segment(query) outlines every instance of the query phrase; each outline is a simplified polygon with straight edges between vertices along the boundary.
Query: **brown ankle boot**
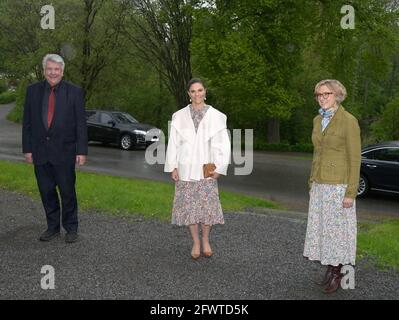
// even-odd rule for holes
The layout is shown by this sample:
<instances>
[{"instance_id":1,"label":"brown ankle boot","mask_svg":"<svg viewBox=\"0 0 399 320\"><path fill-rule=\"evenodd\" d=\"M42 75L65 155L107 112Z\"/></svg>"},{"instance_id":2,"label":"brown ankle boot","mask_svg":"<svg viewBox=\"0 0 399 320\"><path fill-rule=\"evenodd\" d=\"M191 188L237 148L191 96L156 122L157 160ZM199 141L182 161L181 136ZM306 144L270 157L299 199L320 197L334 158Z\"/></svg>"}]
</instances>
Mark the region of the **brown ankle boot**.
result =
<instances>
[{"instance_id":1,"label":"brown ankle boot","mask_svg":"<svg viewBox=\"0 0 399 320\"><path fill-rule=\"evenodd\" d=\"M324 293L329 294L334 292L338 290L338 289L341 285L341 281L342 277L341 272L342 264L340 264L340 265L332 267L332 273L331 278L327 285L323 291Z\"/></svg>"},{"instance_id":2,"label":"brown ankle boot","mask_svg":"<svg viewBox=\"0 0 399 320\"><path fill-rule=\"evenodd\" d=\"M323 286L327 285L330 281L332 276L332 270L333 266L328 264L326 272L322 280L317 282L318 285Z\"/></svg>"}]
</instances>

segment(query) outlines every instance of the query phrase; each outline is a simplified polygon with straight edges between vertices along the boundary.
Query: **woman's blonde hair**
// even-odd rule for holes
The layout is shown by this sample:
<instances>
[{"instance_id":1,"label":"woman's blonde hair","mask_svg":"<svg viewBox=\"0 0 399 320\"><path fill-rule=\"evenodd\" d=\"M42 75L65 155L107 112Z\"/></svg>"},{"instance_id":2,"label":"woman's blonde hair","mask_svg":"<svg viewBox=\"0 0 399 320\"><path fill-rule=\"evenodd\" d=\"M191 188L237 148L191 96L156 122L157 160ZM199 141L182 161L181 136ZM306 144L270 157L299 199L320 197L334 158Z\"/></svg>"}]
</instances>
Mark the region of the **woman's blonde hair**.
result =
<instances>
[{"instance_id":1,"label":"woman's blonde hair","mask_svg":"<svg viewBox=\"0 0 399 320\"><path fill-rule=\"evenodd\" d=\"M328 87L331 91L333 91L336 97L336 101L341 104L345 99L347 95L347 93L346 89L342 84L342 83L337 80L333 79L327 79L321 81L317 83L314 90L314 94L316 95L319 88L324 85Z\"/></svg>"}]
</instances>

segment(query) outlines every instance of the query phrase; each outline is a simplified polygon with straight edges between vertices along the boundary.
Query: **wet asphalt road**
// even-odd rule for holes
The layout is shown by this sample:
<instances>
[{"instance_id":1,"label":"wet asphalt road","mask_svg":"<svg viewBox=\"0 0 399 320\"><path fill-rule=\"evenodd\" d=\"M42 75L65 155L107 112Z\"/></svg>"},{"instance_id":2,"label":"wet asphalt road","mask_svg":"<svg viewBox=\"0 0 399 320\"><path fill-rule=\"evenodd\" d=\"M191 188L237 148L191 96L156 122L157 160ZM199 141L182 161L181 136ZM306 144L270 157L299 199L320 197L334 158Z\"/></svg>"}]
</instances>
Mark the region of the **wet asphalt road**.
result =
<instances>
[{"instance_id":1,"label":"wet asphalt road","mask_svg":"<svg viewBox=\"0 0 399 320\"><path fill-rule=\"evenodd\" d=\"M219 187L225 190L235 191L279 202L287 209L306 212L308 203L307 179L309 175L311 162L311 154L293 153L254 152L253 173L245 176L234 175L234 169L240 166L232 164L229 169L228 176L219 180ZM122 151L117 147L109 146L105 147L100 144L90 143L88 162L81 170L92 171L121 176L142 178L167 182L171 182L169 175L163 172L163 166L158 164L150 165L145 161L145 150ZM0 105L0 159L19 161L24 161L21 152L21 126L5 120L5 117L14 104ZM357 199L358 214L365 215L372 215L376 214L380 216L390 215L399 216L399 195L395 195L379 193L373 193L367 199Z\"/></svg>"}]
</instances>

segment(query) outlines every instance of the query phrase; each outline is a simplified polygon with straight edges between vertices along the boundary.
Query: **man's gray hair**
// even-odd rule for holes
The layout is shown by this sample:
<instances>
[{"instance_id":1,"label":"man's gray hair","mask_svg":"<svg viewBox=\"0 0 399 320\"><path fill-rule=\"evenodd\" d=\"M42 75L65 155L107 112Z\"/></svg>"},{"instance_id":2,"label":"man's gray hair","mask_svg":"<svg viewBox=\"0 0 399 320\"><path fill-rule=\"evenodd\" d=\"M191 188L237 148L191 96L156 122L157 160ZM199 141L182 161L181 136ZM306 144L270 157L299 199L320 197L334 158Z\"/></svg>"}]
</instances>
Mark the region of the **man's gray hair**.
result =
<instances>
[{"instance_id":1,"label":"man's gray hair","mask_svg":"<svg viewBox=\"0 0 399 320\"><path fill-rule=\"evenodd\" d=\"M54 54L47 54L43 59L42 65L43 63L43 70L45 70L48 61L50 61L55 62L60 64L63 71L64 70L65 64L65 63L63 59L60 55Z\"/></svg>"}]
</instances>

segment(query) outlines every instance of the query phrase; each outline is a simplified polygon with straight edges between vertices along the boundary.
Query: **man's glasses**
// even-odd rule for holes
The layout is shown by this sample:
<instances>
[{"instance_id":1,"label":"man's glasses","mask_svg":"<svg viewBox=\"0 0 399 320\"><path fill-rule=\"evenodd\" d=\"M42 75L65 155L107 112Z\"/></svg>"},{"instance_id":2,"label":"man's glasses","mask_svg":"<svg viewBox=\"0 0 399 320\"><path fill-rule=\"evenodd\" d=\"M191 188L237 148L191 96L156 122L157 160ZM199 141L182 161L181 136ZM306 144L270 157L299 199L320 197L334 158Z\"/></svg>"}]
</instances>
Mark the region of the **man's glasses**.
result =
<instances>
[{"instance_id":1,"label":"man's glasses","mask_svg":"<svg viewBox=\"0 0 399 320\"><path fill-rule=\"evenodd\" d=\"M314 96L316 100L319 100L322 96L324 99L328 99L330 97L328 96L335 93L332 92L324 92L326 93L315 94Z\"/></svg>"}]
</instances>

